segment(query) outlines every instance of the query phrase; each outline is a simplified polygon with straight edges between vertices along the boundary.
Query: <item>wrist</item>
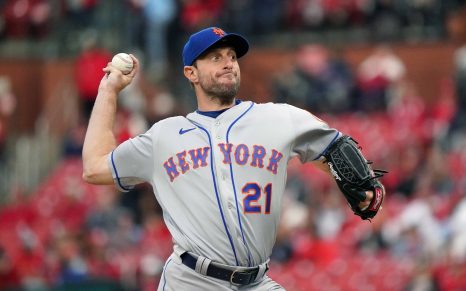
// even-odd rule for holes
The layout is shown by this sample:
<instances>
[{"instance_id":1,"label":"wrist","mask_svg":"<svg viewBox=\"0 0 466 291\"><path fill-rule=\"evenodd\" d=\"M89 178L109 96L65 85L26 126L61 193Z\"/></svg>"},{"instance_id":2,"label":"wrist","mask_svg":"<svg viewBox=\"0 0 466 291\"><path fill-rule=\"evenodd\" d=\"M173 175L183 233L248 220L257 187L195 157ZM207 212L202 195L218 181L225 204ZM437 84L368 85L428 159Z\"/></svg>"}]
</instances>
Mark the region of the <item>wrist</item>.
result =
<instances>
[{"instance_id":1,"label":"wrist","mask_svg":"<svg viewBox=\"0 0 466 291\"><path fill-rule=\"evenodd\" d=\"M107 96L108 97L115 97L118 95L118 91L114 86L106 85L102 85L103 86L100 86L98 91L100 96L100 94Z\"/></svg>"}]
</instances>

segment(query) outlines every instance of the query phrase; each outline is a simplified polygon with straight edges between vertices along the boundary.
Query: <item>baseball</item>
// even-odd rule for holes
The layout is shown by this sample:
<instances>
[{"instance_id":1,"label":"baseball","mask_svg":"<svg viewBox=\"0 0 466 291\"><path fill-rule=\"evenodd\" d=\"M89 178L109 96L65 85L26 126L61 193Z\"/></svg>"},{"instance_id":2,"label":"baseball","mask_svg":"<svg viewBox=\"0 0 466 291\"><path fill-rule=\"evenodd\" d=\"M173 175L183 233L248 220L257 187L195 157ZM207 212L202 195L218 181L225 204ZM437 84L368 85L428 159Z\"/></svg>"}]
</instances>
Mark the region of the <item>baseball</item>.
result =
<instances>
[{"instance_id":1,"label":"baseball","mask_svg":"<svg viewBox=\"0 0 466 291\"><path fill-rule=\"evenodd\" d=\"M133 61L129 54L123 53L118 53L113 57L111 62L114 67L118 69L124 74L128 74L132 71L133 67Z\"/></svg>"}]
</instances>

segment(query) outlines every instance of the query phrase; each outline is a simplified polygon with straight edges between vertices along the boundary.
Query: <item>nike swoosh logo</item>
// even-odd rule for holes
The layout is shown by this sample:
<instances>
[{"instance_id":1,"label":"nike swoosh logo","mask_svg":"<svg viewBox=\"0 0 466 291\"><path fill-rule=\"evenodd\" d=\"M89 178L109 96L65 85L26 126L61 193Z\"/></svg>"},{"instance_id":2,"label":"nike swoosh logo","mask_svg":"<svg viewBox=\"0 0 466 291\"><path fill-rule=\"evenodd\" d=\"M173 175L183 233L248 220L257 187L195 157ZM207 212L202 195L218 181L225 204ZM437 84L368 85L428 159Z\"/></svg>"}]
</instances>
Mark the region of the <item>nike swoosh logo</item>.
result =
<instances>
[{"instance_id":1,"label":"nike swoosh logo","mask_svg":"<svg viewBox=\"0 0 466 291\"><path fill-rule=\"evenodd\" d=\"M185 129L185 131L182 127L179 131L179 134L182 135L186 133L195 129L197 128L195 127L193 128Z\"/></svg>"}]
</instances>

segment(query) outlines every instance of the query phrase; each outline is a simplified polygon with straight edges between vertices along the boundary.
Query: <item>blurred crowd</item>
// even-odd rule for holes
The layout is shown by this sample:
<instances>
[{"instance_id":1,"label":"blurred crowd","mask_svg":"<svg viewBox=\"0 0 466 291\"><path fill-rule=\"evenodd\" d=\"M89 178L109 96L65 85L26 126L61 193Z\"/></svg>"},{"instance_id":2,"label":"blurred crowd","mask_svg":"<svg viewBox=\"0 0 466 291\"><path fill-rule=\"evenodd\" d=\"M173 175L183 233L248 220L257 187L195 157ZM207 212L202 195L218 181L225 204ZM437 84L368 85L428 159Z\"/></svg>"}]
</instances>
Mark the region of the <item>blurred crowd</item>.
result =
<instances>
[{"instance_id":1,"label":"blurred crowd","mask_svg":"<svg viewBox=\"0 0 466 291\"><path fill-rule=\"evenodd\" d=\"M123 35L129 48L137 47L144 52L147 73L157 86L147 86L144 73L121 93L115 129L119 143L144 131L153 123L167 116L186 113L186 108L178 105L172 89L163 83L170 66L170 32L177 31L186 34L213 23L249 35L334 28L372 26L376 36L389 40L405 28L431 27L432 36L442 32L443 17L463 1L313 0L282 1L278 0L202 1L106 1L88 0L76 1L0 0L3 23L0 27L2 38L40 38L65 29L84 30L80 51L75 56L74 80L80 101L81 117L76 127L69 131L63 142L63 161L31 195L12 194L11 202L0 209L0 290L63 290L76 287L86 290L153 290L159 280L164 261L171 252L171 237L164 225L161 211L149 187L145 184L128 194L117 193L113 187L96 187L83 183L80 157L86 125L101 76L101 67L110 60L112 53L99 44L99 34L86 29L104 25L96 15L104 7L122 6L132 17L126 18L128 33ZM359 290L360 285L369 290L466 290L466 65L466 46L460 46L450 61L455 63L455 71L441 81L438 96L429 103L408 77L409 68L388 44L375 46L374 51L355 67L350 66L339 51L322 44L302 45L296 52L292 66L272 77L269 101L289 103L308 110L358 141L365 156L373 160L376 167L390 171L383 179L388 194L381 213L370 223L361 221L352 214L331 178L309 165L303 165L294 159L290 163L281 224L271 259L271 276L289 290L317 290L324 285L329 290ZM14 97L6 80L0 80L0 113L7 116L15 108ZM56 17L67 19L61 29L53 25ZM154 76L151 67L167 71ZM141 34L130 33L139 27Z\"/></svg>"},{"instance_id":2,"label":"blurred crowd","mask_svg":"<svg viewBox=\"0 0 466 291\"><path fill-rule=\"evenodd\" d=\"M465 1L459 0L410 0L406 1L390 0L253 0L226 1L222 0L135 0L113 1L85 0L0 0L0 40L18 40L31 39L35 41L56 40L61 48L57 54L64 54L68 51L75 52L82 33L92 29L101 34L112 34L105 40L108 46L128 51L140 51L145 57L144 63L153 74L164 74L168 67L167 59L170 63L178 61L178 54L172 55L173 51L178 52L187 35L204 27L215 25L225 29L245 34L249 37L273 35L277 33L312 32L320 32L329 30L344 31L337 36L353 35L354 38L369 41L387 41L402 40L413 41L425 39L436 40L445 38L445 20Z\"/></svg>"},{"instance_id":3,"label":"blurred crowd","mask_svg":"<svg viewBox=\"0 0 466 291\"><path fill-rule=\"evenodd\" d=\"M192 32L212 23L218 23L223 27L250 35L292 30L323 29L334 27L346 28L372 25L378 37L396 36L396 30L406 27L417 28L424 26L439 30L447 14L464 2L460 0L437 1L433 0L420 1L416 0L401 1L391 0L297 0L290 1L278 0L243 0L234 2L221 0L166 0L162 1L140 0L126 0L115 3L104 3L109 1L89 0L1 0L1 14L4 24L1 30L3 37L12 38L32 37L40 39L54 32L56 21L64 22L66 19L72 27L87 28L85 27L104 25L105 19L99 19L102 8L111 8L115 10L111 13L123 13L136 19L130 20L135 24L144 22L144 28L153 28L150 26L158 23L156 31L163 31L164 26L176 20L178 29Z\"/></svg>"}]
</instances>

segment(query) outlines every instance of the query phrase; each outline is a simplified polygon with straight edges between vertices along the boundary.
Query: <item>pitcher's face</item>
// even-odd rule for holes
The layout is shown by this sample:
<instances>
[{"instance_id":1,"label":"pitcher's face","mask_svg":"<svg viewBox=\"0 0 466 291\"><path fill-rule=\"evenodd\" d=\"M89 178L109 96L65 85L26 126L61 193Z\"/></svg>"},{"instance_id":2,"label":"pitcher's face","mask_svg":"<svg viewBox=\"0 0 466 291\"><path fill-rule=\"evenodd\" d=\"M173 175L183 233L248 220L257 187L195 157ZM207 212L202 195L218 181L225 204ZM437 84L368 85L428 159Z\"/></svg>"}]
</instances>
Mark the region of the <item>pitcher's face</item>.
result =
<instances>
[{"instance_id":1,"label":"pitcher's face","mask_svg":"<svg viewBox=\"0 0 466 291\"><path fill-rule=\"evenodd\" d=\"M240 85L240 70L236 55L236 53L232 47L222 47L218 48L214 48L196 60L196 67L198 74L198 83L201 90L203 90L206 95L214 99L217 98L222 105L227 105L232 103L238 92Z\"/></svg>"}]
</instances>

